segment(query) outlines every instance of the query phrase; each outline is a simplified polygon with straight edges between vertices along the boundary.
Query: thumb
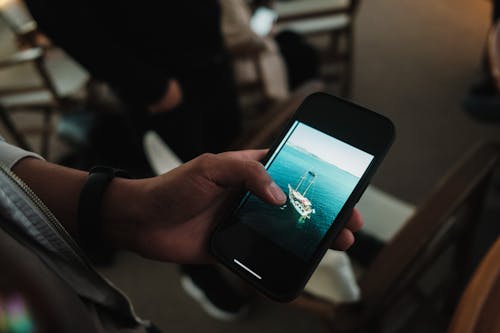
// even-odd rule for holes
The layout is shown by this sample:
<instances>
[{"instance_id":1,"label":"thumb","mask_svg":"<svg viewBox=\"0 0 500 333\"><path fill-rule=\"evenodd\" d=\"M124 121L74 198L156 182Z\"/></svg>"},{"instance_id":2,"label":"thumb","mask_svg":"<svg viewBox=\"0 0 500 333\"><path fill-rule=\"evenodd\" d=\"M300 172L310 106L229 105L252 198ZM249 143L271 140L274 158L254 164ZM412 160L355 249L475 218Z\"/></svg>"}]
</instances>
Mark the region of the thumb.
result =
<instances>
[{"instance_id":1,"label":"thumb","mask_svg":"<svg viewBox=\"0 0 500 333\"><path fill-rule=\"evenodd\" d=\"M280 205L286 203L286 195L272 179L260 162L250 158L237 157L230 153L221 153L223 154L212 155L206 166L206 174L209 180L222 187L244 187L260 198L269 203L276 205Z\"/></svg>"}]
</instances>

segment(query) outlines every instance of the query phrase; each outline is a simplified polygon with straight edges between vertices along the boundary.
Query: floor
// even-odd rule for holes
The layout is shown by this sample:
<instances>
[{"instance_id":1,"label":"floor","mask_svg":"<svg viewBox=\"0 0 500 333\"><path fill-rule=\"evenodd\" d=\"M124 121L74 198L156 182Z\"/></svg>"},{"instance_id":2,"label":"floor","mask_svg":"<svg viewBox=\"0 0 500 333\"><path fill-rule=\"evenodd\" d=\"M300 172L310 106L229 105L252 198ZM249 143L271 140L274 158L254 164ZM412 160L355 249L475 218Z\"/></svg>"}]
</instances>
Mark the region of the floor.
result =
<instances>
[{"instance_id":1,"label":"floor","mask_svg":"<svg viewBox=\"0 0 500 333\"><path fill-rule=\"evenodd\" d=\"M396 124L397 140L375 178L374 183L386 191L410 202L418 203L452 164L456 161L469 149L481 140L500 140L500 124L490 124L478 123L464 113L461 103L471 83L476 79L490 16L490 3L486 1L446 0L442 1L422 0L418 1L382 0L363 1L358 19L356 68L354 94L355 101L387 116Z\"/></svg>"},{"instance_id":2,"label":"floor","mask_svg":"<svg viewBox=\"0 0 500 333\"><path fill-rule=\"evenodd\" d=\"M476 79L490 16L490 3L486 1L454 0L371 0L362 2L356 28L356 50L353 101L390 117L396 125L397 137L395 144L374 179L374 184L386 192L412 204L420 202L444 173L469 149L482 140L500 140L500 123L479 123L464 113L461 102L471 83ZM291 307L256 297L248 318L236 323L223 323L211 319L181 290L176 266L144 260L132 254L121 254L115 267L102 272L129 294L139 314L151 319L166 330L172 332L196 331L215 332L305 332L326 332L320 320ZM3 55L9 46L5 32L0 34L0 50ZM0 84L19 78L19 73L0 77ZM73 78L83 75L72 66L71 74L63 71L62 76Z\"/></svg>"}]
</instances>

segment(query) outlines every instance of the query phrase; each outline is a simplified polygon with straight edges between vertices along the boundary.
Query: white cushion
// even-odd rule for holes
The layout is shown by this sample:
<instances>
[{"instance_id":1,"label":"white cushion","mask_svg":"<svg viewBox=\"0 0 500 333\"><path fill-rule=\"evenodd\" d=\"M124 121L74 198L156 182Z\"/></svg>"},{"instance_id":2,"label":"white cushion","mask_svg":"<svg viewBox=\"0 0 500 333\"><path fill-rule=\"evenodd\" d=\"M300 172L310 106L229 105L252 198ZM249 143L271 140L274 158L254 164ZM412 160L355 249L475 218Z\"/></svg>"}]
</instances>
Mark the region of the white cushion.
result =
<instances>
[{"instance_id":1,"label":"white cushion","mask_svg":"<svg viewBox=\"0 0 500 333\"><path fill-rule=\"evenodd\" d=\"M165 173L173 169L182 164L182 162L180 159L160 137L156 132L152 131L148 131L143 138L143 147L147 158L154 172L158 175Z\"/></svg>"},{"instance_id":2,"label":"white cushion","mask_svg":"<svg viewBox=\"0 0 500 333\"><path fill-rule=\"evenodd\" d=\"M394 235L404 224L415 211L415 207L412 205L372 186L369 186L356 206L362 215L364 223L363 230L385 241L391 239Z\"/></svg>"},{"instance_id":3,"label":"white cushion","mask_svg":"<svg viewBox=\"0 0 500 333\"><path fill-rule=\"evenodd\" d=\"M310 293L335 303L346 303L358 301L360 297L360 290L355 277L349 258L345 253L340 251L328 250L304 289Z\"/></svg>"},{"instance_id":4,"label":"white cushion","mask_svg":"<svg viewBox=\"0 0 500 333\"><path fill-rule=\"evenodd\" d=\"M278 14L278 18L285 18L291 16L313 13L318 13L326 11L347 8L351 2L348 0L295 0L293 1L276 1L274 8Z\"/></svg>"},{"instance_id":5,"label":"white cushion","mask_svg":"<svg viewBox=\"0 0 500 333\"><path fill-rule=\"evenodd\" d=\"M331 301L335 303L344 303L353 302L359 300L360 292L349 257L344 252L329 250L322 260L306 286L306 291L320 297ZM370 185L356 206L363 216L364 224L363 230L385 241L387 241L403 226L405 222L413 213L415 209L412 205L394 197Z\"/></svg>"},{"instance_id":6,"label":"white cushion","mask_svg":"<svg viewBox=\"0 0 500 333\"><path fill-rule=\"evenodd\" d=\"M337 30L344 28L350 23L350 19L348 15L344 14L335 14L328 16L317 18L301 19L288 22L278 23L277 26L277 31L290 30L294 31L300 34L304 34L305 35L325 32Z\"/></svg>"}]
</instances>

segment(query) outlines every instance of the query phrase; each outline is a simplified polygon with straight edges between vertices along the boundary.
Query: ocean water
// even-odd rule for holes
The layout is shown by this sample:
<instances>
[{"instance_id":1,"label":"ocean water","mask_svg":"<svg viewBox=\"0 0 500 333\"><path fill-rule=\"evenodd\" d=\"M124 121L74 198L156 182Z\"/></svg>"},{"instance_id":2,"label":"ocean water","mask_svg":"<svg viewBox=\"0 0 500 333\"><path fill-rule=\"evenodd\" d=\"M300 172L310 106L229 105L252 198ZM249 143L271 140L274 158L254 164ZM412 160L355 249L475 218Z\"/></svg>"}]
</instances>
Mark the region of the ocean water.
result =
<instances>
[{"instance_id":1,"label":"ocean water","mask_svg":"<svg viewBox=\"0 0 500 333\"><path fill-rule=\"evenodd\" d=\"M241 221L305 261L309 260L316 247L332 224L347 199L359 180L359 177L339 168L300 148L287 144L282 149L271 165L268 170L271 176L278 185L288 196L288 184L295 188L303 175L306 174L306 178L299 190L302 194L312 177L308 172L312 172L317 175L312 185L305 196L310 200L315 211L308 220L300 217L288 199L286 204L280 208L265 203L251 194L245 204L241 209L239 216Z\"/></svg>"}]
</instances>

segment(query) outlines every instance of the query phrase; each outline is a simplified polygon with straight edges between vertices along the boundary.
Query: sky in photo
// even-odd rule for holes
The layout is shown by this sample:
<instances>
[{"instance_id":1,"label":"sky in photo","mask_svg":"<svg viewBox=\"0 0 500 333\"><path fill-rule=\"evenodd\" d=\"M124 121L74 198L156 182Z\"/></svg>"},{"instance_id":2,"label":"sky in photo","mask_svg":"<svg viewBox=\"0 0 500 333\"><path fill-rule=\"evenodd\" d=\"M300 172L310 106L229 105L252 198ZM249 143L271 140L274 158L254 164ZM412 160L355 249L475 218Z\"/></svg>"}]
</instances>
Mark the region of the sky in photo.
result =
<instances>
[{"instance_id":1,"label":"sky in photo","mask_svg":"<svg viewBox=\"0 0 500 333\"><path fill-rule=\"evenodd\" d=\"M300 122L297 125L286 143L299 147L336 166L358 177L362 176L374 156L354 147Z\"/></svg>"}]
</instances>

